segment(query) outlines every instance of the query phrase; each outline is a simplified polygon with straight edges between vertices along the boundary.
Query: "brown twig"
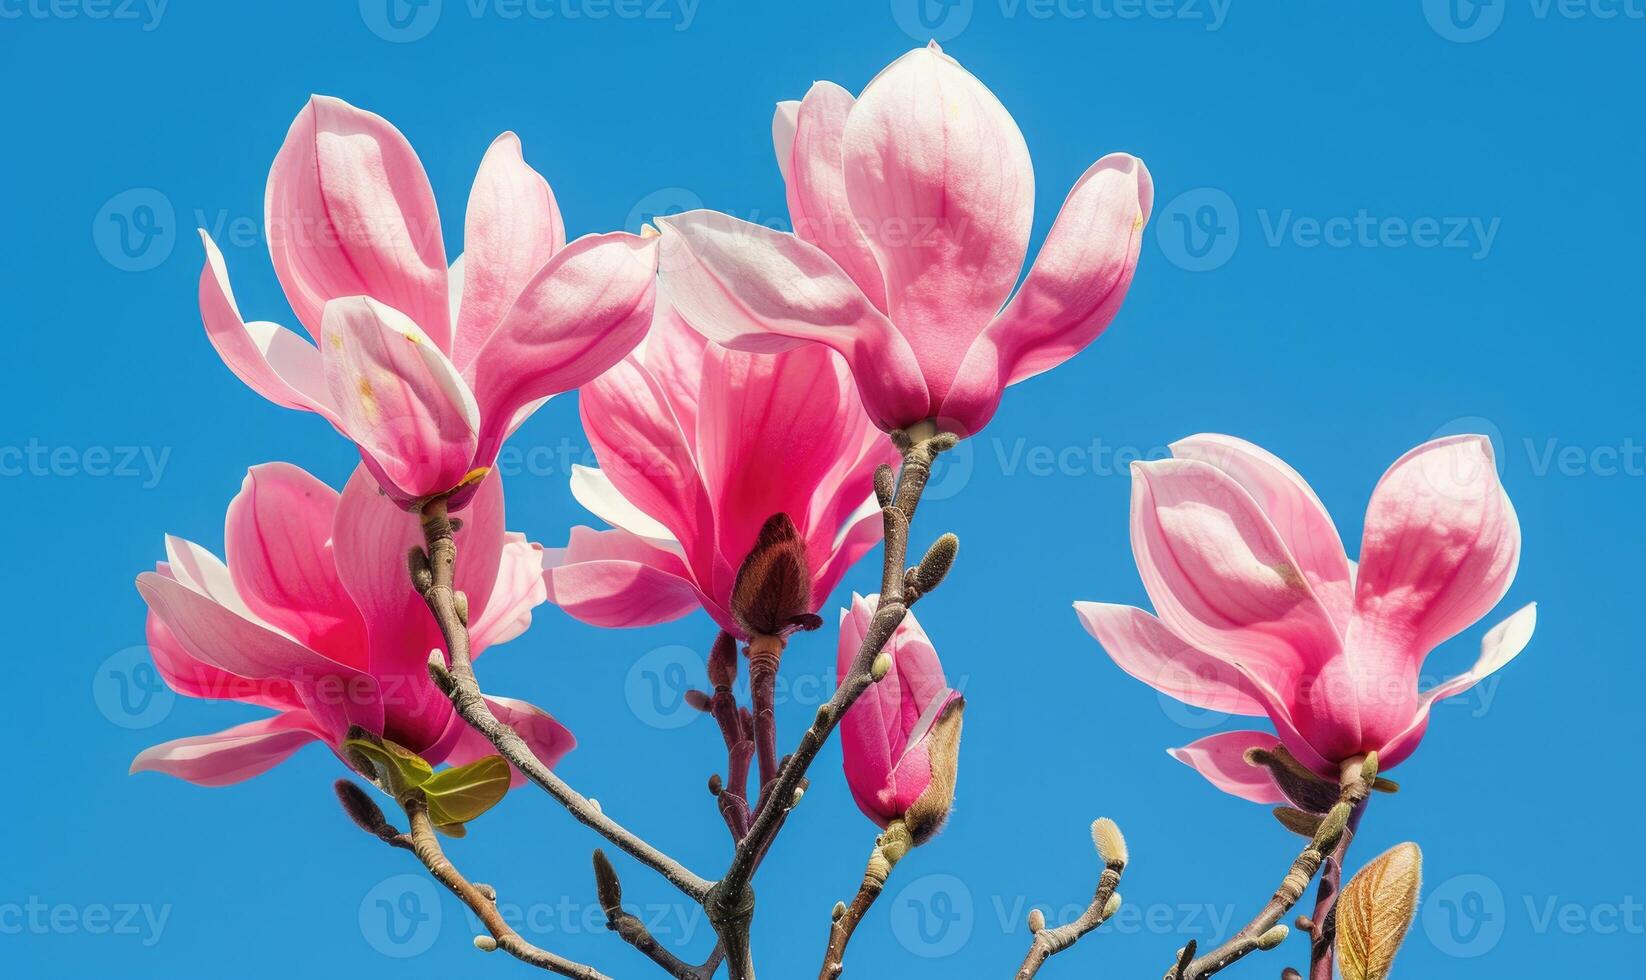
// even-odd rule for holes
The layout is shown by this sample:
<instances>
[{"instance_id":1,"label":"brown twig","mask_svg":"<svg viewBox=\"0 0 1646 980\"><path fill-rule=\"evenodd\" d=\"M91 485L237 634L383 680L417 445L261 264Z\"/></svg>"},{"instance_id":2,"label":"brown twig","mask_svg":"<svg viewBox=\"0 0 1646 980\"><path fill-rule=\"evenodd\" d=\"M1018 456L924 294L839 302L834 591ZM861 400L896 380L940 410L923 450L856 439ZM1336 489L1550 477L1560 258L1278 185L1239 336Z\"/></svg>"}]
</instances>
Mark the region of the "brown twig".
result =
<instances>
[{"instance_id":1,"label":"brown twig","mask_svg":"<svg viewBox=\"0 0 1646 980\"><path fill-rule=\"evenodd\" d=\"M1311 980L1332 980L1335 960L1336 906L1341 886L1344 861L1370 797L1354 806L1345 830L1332 854L1326 860L1317 889L1315 906L1308 923L1311 942Z\"/></svg>"},{"instance_id":2,"label":"brown twig","mask_svg":"<svg viewBox=\"0 0 1646 980\"><path fill-rule=\"evenodd\" d=\"M818 980L834 980L843 973L846 949L855 930L883 890L890 872L913 845L913 838L903 820L894 820L878 838L867 863L863 879L851 905L837 904L832 917L829 937Z\"/></svg>"},{"instance_id":3,"label":"brown twig","mask_svg":"<svg viewBox=\"0 0 1646 980\"><path fill-rule=\"evenodd\" d=\"M872 682L871 665L907 613L909 599L905 596L909 526L937 455L956 444L955 436L938 433L934 425L924 424L916 430L891 434L902 455L902 465L894 482L887 467L876 477L876 490L882 506L884 546L881 587L876 611L852 664L834 694L819 710L797 747L779 769L747 835L739 843L725 875L710 890L703 904L708 918L725 945L729 980L750 980L749 931L754 909L754 895L749 883L761 857L766 853L794 802L806 772L841 718Z\"/></svg>"},{"instance_id":4,"label":"brown twig","mask_svg":"<svg viewBox=\"0 0 1646 980\"><path fill-rule=\"evenodd\" d=\"M723 950L718 944L705 962L700 965L689 964L661 945L651 934L641 919L623 909L621 884L614 869L601 849L593 852L593 863L599 901L607 919L607 927L677 980L711 980L723 957Z\"/></svg>"},{"instance_id":5,"label":"brown twig","mask_svg":"<svg viewBox=\"0 0 1646 980\"><path fill-rule=\"evenodd\" d=\"M444 885L475 913L489 933L489 937L477 937L476 945L483 950L501 949L523 962L558 975L579 980L612 980L607 975L590 966L566 959L527 942L506 921L496 907L495 893L472 884L457 869L443 852L425 803L419 793L406 800L403 806L410 823L405 839L407 845L436 880Z\"/></svg>"},{"instance_id":6,"label":"brown twig","mask_svg":"<svg viewBox=\"0 0 1646 980\"><path fill-rule=\"evenodd\" d=\"M1016 980L1032 980L1048 959L1072 946L1080 939L1100 926L1119 909L1119 901L1116 892L1127 863L1127 850L1118 829L1111 820L1101 819L1093 824L1093 837L1104 864L1092 902L1082 914L1070 923L1054 928L1046 928L1038 912L1031 922L1034 935L1031 946L1016 975Z\"/></svg>"},{"instance_id":7,"label":"brown twig","mask_svg":"<svg viewBox=\"0 0 1646 980\"><path fill-rule=\"evenodd\" d=\"M1262 911L1233 937L1212 951L1187 963L1179 962L1166 975L1166 980L1201 980L1216 973L1254 951L1271 948L1285 937L1285 927L1278 924L1298 901L1325 860L1339 845L1354 810L1364 803L1376 778L1377 757L1375 751L1362 760L1344 765L1337 803L1321 822L1313 837L1292 864L1281 884Z\"/></svg>"},{"instance_id":8,"label":"brown twig","mask_svg":"<svg viewBox=\"0 0 1646 980\"><path fill-rule=\"evenodd\" d=\"M412 552L413 579L438 624L447 645L449 666L435 653L429 662L430 675L449 699L460 717L489 741L519 771L563 805L577 819L623 851L660 874L688 896L701 903L709 891L711 884L610 818L540 762L520 735L493 714L481 693L470 659L466 602L453 587L456 555L452 524L443 498L426 503L421 514L427 552Z\"/></svg>"}]
</instances>

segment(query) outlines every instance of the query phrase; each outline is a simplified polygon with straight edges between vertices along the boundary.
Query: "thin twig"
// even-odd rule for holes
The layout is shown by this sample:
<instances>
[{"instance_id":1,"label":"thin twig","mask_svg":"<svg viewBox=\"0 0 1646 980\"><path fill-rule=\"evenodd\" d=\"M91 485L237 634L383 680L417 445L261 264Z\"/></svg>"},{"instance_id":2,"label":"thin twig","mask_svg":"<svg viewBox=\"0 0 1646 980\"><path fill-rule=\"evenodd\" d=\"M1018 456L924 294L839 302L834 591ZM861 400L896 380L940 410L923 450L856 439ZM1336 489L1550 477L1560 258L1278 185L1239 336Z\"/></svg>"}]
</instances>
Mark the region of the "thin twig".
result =
<instances>
[{"instance_id":1,"label":"thin twig","mask_svg":"<svg viewBox=\"0 0 1646 980\"><path fill-rule=\"evenodd\" d=\"M856 928L883 890L891 871L914 844L912 836L902 819L892 821L877 839L866 865L864 876L858 891L850 905L837 904L832 920L824 960L819 973L819 980L835 980L842 974L847 947Z\"/></svg>"},{"instance_id":2,"label":"thin twig","mask_svg":"<svg viewBox=\"0 0 1646 980\"><path fill-rule=\"evenodd\" d=\"M892 483L884 474L877 478L877 491L883 498L884 553L881 587L876 611L858 651L835 693L820 709L795 750L781 766L746 836L738 843L726 874L714 885L704 903L706 915L726 946L729 980L750 980L752 974L747 941L755 903L749 879L779 830L808 769L844 714L872 683L871 666L908 611L904 592L910 523L937 455L955 444L955 437L926 426L918 433L893 432L892 437L902 453L902 464L892 494L883 490Z\"/></svg>"},{"instance_id":3,"label":"thin twig","mask_svg":"<svg viewBox=\"0 0 1646 980\"><path fill-rule=\"evenodd\" d=\"M426 545L426 574L414 574L414 581L442 631L450 659L449 668L435 653L429 664L430 675L449 699L460 717L483 736L526 777L562 804L576 819L595 830L615 846L657 872L698 903L707 896L711 884L604 814L599 808L569 786L538 759L518 733L497 718L485 702L471 665L467 619L453 584L456 556L453 529L443 498L426 503L421 516Z\"/></svg>"},{"instance_id":4,"label":"thin twig","mask_svg":"<svg viewBox=\"0 0 1646 980\"><path fill-rule=\"evenodd\" d=\"M406 839L409 847L434 878L444 885L475 913L487 930L496 948L502 949L523 962L558 975L579 980L612 980L607 975L590 966L566 959L527 942L509 925L497 909L495 895L469 882L443 853L425 802L419 796L405 801L404 808L410 823ZM485 950L489 947L477 939L476 944Z\"/></svg>"},{"instance_id":5,"label":"thin twig","mask_svg":"<svg viewBox=\"0 0 1646 980\"><path fill-rule=\"evenodd\" d=\"M677 980L711 980L723 958L723 949L718 943L706 961L700 965L689 964L660 944L652 935L642 920L623 908L621 885L614 868L601 850L595 849L593 860L599 901L607 919L607 927Z\"/></svg>"},{"instance_id":6,"label":"thin twig","mask_svg":"<svg viewBox=\"0 0 1646 980\"><path fill-rule=\"evenodd\" d=\"M1311 980L1333 980L1335 955L1336 909L1345 859L1370 797L1354 806L1347 826L1333 853L1326 860L1317 889L1314 910L1309 918L1311 945Z\"/></svg>"},{"instance_id":7,"label":"thin twig","mask_svg":"<svg viewBox=\"0 0 1646 980\"><path fill-rule=\"evenodd\" d=\"M1179 962L1166 974L1166 980L1203 980L1258 949L1269 948L1268 940L1276 926L1298 901L1325 860L1338 846L1354 810L1364 802L1376 777L1376 753L1372 753L1363 760L1344 765L1338 802L1322 821L1314 836L1294 861L1279 887L1261 912L1233 937L1209 953L1186 964Z\"/></svg>"},{"instance_id":8,"label":"thin twig","mask_svg":"<svg viewBox=\"0 0 1646 980\"><path fill-rule=\"evenodd\" d=\"M1117 911L1120 904L1115 894L1127 864L1127 853L1124 841L1113 821L1106 818L1093 823L1093 836L1104 864L1092 901L1085 911L1073 921L1055 928L1046 928L1037 916L1030 924L1037 925L1031 946L1016 975L1016 980L1032 980L1047 960L1071 947L1080 939L1100 926Z\"/></svg>"}]
</instances>

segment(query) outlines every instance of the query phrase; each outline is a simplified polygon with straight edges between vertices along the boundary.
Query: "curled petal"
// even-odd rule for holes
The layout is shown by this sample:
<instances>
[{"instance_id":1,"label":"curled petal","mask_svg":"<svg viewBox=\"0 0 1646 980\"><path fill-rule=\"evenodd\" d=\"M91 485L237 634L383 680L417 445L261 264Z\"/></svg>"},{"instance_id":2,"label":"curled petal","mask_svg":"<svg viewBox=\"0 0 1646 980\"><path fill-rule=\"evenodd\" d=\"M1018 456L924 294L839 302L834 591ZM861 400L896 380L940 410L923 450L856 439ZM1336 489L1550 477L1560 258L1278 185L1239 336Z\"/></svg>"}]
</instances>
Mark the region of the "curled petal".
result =
<instances>
[{"instance_id":1,"label":"curled petal","mask_svg":"<svg viewBox=\"0 0 1646 980\"><path fill-rule=\"evenodd\" d=\"M1320 500L1300 475L1281 459L1250 442L1233 437L1214 434L1198 434L1172 444L1171 449L1176 458L1201 460L1223 471L1248 492L1268 518L1341 633L1346 632L1352 603L1352 577L1350 564L1333 521Z\"/></svg>"},{"instance_id":2,"label":"curled petal","mask_svg":"<svg viewBox=\"0 0 1646 980\"><path fill-rule=\"evenodd\" d=\"M464 370L534 276L565 243L564 223L552 190L542 176L524 162L519 138L513 133L504 133L494 141L483 159L471 190L465 222L462 289L463 302L455 318L452 362Z\"/></svg>"},{"instance_id":3,"label":"curled petal","mask_svg":"<svg viewBox=\"0 0 1646 980\"><path fill-rule=\"evenodd\" d=\"M381 117L334 98L315 95L295 119L271 169L265 203L271 257L277 275L299 320L317 337L326 303L340 297L364 295L403 311L442 351L449 350L450 332L446 265L438 211L422 165L402 134Z\"/></svg>"},{"instance_id":4,"label":"curled petal","mask_svg":"<svg viewBox=\"0 0 1646 980\"><path fill-rule=\"evenodd\" d=\"M1090 602L1077 602L1073 605L1084 627L1126 673L1165 694L1190 705L1214 711L1253 716L1266 715L1264 705L1249 692L1238 669L1212 655L1195 648L1169 631L1157 618L1136 607Z\"/></svg>"},{"instance_id":5,"label":"curled petal","mask_svg":"<svg viewBox=\"0 0 1646 980\"><path fill-rule=\"evenodd\" d=\"M825 344L846 357L870 415L883 428L901 427L930 417L932 405L912 347L842 269L823 251L801 239L715 212L692 211L659 220L665 242L661 281L664 298L695 331L732 349L769 353L786 350L806 341Z\"/></svg>"},{"instance_id":6,"label":"curled petal","mask_svg":"<svg viewBox=\"0 0 1646 980\"><path fill-rule=\"evenodd\" d=\"M886 286L868 240L855 221L848 202L842 156L842 144L847 120L855 101L848 91L828 81L815 82L795 113L790 145L791 158L785 171L789 211L796 235L829 254L880 312L887 311Z\"/></svg>"},{"instance_id":7,"label":"curled petal","mask_svg":"<svg viewBox=\"0 0 1646 980\"><path fill-rule=\"evenodd\" d=\"M584 237L558 251L526 285L489 338L483 343L468 370L484 422L478 454L481 463L489 465L521 408L543 398L581 386L610 369L641 341L652 321L656 294L656 240L620 233Z\"/></svg>"},{"instance_id":8,"label":"curled petal","mask_svg":"<svg viewBox=\"0 0 1646 980\"><path fill-rule=\"evenodd\" d=\"M236 783L260 774L283 761L297 750L319 736L304 712L294 711L236 726L214 734L182 738L144 749L131 764L131 773L146 771L162 772L200 785L219 786Z\"/></svg>"},{"instance_id":9,"label":"curled petal","mask_svg":"<svg viewBox=\"0 0 1646 980\"><path fill-rule=\"evenodd\" d=\"M490 597L471 627L471 642L476 655L488 647L509 641L520 635L531 623L533 609L545 601L547 596L542 569L543 548L516 532L508 532L503 546L497 580Z\"/></svg>"},{"instance_id":10,"label":"curled petal","mask_svg":"<svg viewBox=\"0 0 1646 980\"><path fill-rule=\"evenodd\" d=\"M1273 733L1258 731L1236 731L1217 734L1200 739L1187 746L1168 750L1172 757L1194 769L1220 790L1243 799L1262 804L1278 804L1286 801L1265 770L1246 761L1245 752L1253 748L1272 749L1278 741Z\"/></svg>"},{"instance_id":11,"label":"curled petal","mask_svg":"<svg viewBox=\"0 0 1646 980\"><path fill-rule=\"evenodd\" d=\"M1483 617L1506 593L1519 563L1520 533L1516 514L1498 479L1490 441L1483 436L1465 435L1433 440L1407 453L1388 470L1374 491L1366 516L1355 595L1355 618L1348 642L1364 672L1415 677L1427 652Z\"/></svg>"},{"instance_id":12,"label":"curled petal","mask_svg":"<svg viewBox=\"0 0 1646 980\"><path fill-rule=\"evenodd\" d=\"M356 444L377 475L388 483L383 487L402 503L451 490L463 482L473 466L480 414L472 393L449 360L405 314L362 295L332 301L327 305L322 326L323 359L328 386L338 410L340 427Z\"/></svg>"}]
</instances>

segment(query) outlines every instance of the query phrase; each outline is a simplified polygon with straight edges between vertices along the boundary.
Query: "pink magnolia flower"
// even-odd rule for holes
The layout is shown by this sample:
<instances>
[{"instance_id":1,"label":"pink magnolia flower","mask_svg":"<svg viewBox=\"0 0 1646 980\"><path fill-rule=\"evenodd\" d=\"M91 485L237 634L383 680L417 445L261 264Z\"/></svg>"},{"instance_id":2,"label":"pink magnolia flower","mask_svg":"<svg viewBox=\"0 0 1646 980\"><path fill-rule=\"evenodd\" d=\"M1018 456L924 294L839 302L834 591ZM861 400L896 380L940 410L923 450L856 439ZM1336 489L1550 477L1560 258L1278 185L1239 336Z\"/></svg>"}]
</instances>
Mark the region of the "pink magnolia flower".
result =
<instances>
[{"instance_id":1,"label":"pink magnolia flower","mask_svg":"<svg viewBox=\"0 0 1646 980\"><path fill-rule=\"evenodd\" d=\"M582 420L601 468L574 467L572 493L588 510L614 526L613 531L574 527L567 547L544 554L549 600L588 624L612 627L649 625L681 617L701 605L721 627L747 640L734 615L732 595L736 575L769 518L786 513L805 545L814 612L851 564L879 542L882 520L872 492L874 470L898 456L887 439L869 423L842 360L824 348L799 349L772 355L735 352L707 342L662 308L643 347L579 392Z\"/></svg>"},{"instance_id":2,"label":"pink magnolia flower","mask_svg":"<svg viewBox=\"0 0 1646 980\"><path fill-rule=\"evenodd\" d=\"M318 347L273 322L244 322L234 299L222 255L202 229L207 258L200 282L200 306L209 338L231 370L253 389L277 404L318 413L354 442L381 487L404 506L460 488L450 501L454 509L468 502L475 472L493 464L503 439L552 394L574 389L620 360L644 334L653 313L657 243L624 233L586 236L569 244L550 186L522 160L519 140L510 132L498 137L483 158L469 197L464 233L466 252L448 271L434 196L420 162L403 135L385 120L339 100L317 96L299 113L271 169L266 196L266 219L273 267L294 311Z\"/></svg>"},{"instance_id":3,"label":"pink magnolia flower","mask_svg":"<svg viewBox=\"0 0 1646 980\"><path fill-rule=\"evenodd\" d=\"M1245 441L1222 435L1197 435L1172 445L1173 459L1133 464L1132 541L1137 567L1159 618L1135 607L1076 602L1081 621L1122 669L1166 694L1206 710L1270 718L1278 733L1239 730L1205 738L1171 753L1227 792L1259 802L1281 801L1266 772L1244 762L1245 750L1281 744L1316 773L1336 780L1342 765L1375 750L1385 771L1409 757L1424 735L1433 703L1468 689L1518 655L1535 627L1535 605L1526 606L1486 633L1474 668L1427 691L1420 691L1420 673L1428 652L1481 619L1507 592L1519 563L1520 535L1516 515L1498 477L1489 440L1472 434L1428 441L1397 460L1377 483L1366 514L1358 567L1348 559L1329 514L1303 479L1280 459Z\"/></svg>"},{"instance_id":4,"label":"pink magnolia flower","mask_svg":"<svg viewBox=\"0 0 1646 980\"><path fill-rule=\"evenodd\" d=\"M898 626L885 650L893 659L890 671L867 689L840 721L840 734L846 780L861 811L883 829L894 820L903 820L917 845L940 830L952 803L958 759L958 745L964 701L958 692L948 687L936 651L912 613ZM873 618L877 600L854 594L851 607L841 612L837 673L842 680L849 670Z\"/></svg>"},{"instance_id":5,"label":"pink magnolia flower","mask_svg":"<svg viewBox=\"0 0 1646 980\"><path fill-rule=\"evenodd\" d=\"M817 82L802 101L779 104L773 135L795 232L787 235L721 214L698 210L658 220L665 232L662 289L691 325L712 339L745 350L777 350L805 342L824 343L847 358L871 416L888 431L930 419L962 436L976 433L992 418L1005 388L1057 366L1093 341L1115 315L1131 282L1153 196L1152 180L1140 159L1116 153L1098 160L1074 185L1023 285L1011 296L1027 255L1034 205L1033 169L1022 133L992 92L934 44L906 53L872 80L857 100L833 82Z\"/></svg>"},{"instance_id":6,"label":"pink magnolia flower","mask_svg":"<svg viewBox=\"0 0 1646 980\"><path fill-rule=\"evenodd\" d=\"M167 560L136 580L148 608L147 639L158 670L171 689L190 697L245 701L279 713L210 735L178 739L143 751L131 771L154 770L206 785L225 785L260 774L316 739L337 751L354 724L421 754L432 763L462 764L495 752L459 718L425 672L429 651L445 647L437 626L411 584L404 557L420 540L420 528L379 491L371 474L358 467L341 495L294 465L275 463L252 468L227 513L224 562L197 544L167 536ZM543 600L539 547L506 530L500 477L481 480L456 538L459 554L455 585L469 597L473 653L517 636L530 623L531 609ZM522 734L544 762L553 765L576 744L570 733L541 709L513 699L489 698L493 710Z\"/></svg>"}]
</instances>

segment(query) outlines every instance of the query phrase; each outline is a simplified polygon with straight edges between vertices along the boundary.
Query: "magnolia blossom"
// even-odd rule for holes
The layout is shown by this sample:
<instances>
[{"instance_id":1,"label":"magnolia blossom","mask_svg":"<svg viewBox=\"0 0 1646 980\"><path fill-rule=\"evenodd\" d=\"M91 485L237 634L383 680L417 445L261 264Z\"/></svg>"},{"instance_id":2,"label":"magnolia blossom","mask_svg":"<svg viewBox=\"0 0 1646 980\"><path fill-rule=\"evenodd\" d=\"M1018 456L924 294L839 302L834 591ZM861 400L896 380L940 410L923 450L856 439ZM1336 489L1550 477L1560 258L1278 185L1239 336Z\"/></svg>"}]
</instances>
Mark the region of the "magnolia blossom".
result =
<instances>
[{"instance_id":1,"label":"magnolia blossom","mask_svg":"<svg viewBox=\"0 0 1646 980\"><path fill-rule=\"evenodd\" d=\"M860 810L883 829L894 820L903 820L916 844L922 843L940 830L953 801L964 698L947 685L938 655L919 622L909 613L899 625L883 651L891 656L891 669L864 692L840 721L840 734L846 779ZM846 677L873 618L877 601L854 594L851 607L841 612L837 670L839 679Z\"/></svg>"},{"instance_id":2,"label":"magnolia blossom","mask_svg":"<svg viewBox=\"0 0 1646 980\"><path fill-rule=\"evenodd\" d=\"M1114 317L1131 282L1154 191L1143 162L1125 153L1101 157L1074 185L1023 285L1011 296L1025 261L1033 217L1034 174L1025 142L1013 119L989 90L935 44L906 54L881 72L856 99L833 82L816 82L802 101L779 104L773 135L795 232L792 236L713 212L694 211L658 220L664 231L663 290L693 327L715 340L741 349L770 351L812 341L832 348L847 358L869 413L886 430L930 420L960 435L974 434L992 418L1005 388L1056 366L1089 345Z\"/></svg>"},{"instance_id":3,"label":"magnolia blossom","mask_svg":"<svg viewBox=\"0 0 1646 980\"><path fill-rule=\"evenodd\" d=\"M279 713L210 735L179 739L145 750L131 770L156 770L209 786L238 782L269 769L309 742L320 740L338 753L350 727L357 725L437 762L460 764L494 753L489 743L464 723L426 674L429 652L445 647L438 628L409 580L405 555L420 539L418 526L380 492L370 474L358 467L341 495L296 466L277 463L253 467L227 513L224 562L197 544L167 536L167 560L136 580L148 608L147 639L159 672L172 689L185 696L248 702ZM455 540L460 554L454 585L468 596L473 653L518 636L545 595L539 570L541 548L506 530L500 477L481 480ZM519 731L546 765L555 763L576 744L570 733L541 709L507 698L487 698L494 711Z\"/></svg>"},{"instance_id":4,"label":"magnolia blossom","mask_svg":"<svg viewBox=\"0 0 1646 980\"><path fill-rule=\"evenodd\" d=\"M1419 677L1429 651L1484 617L1505 595L1515 575L1520 549L1518 520L1496 472L1490 440L1475 434L1436 439L1401 456L1380 479L1367 510L1358 566L1348 559L1329 514L1304 480L1283 461L1254 445L1228 436L1197 435L1172 445L1173 459L1134 464L1131 537L1138 570L1158 616L1120 604L1075 603L1082 622L1123 670L1174 698L1208 710L1269 718L1278 732L1241 731L1216 734L1171 753L1227 792L1259 802L1279 802L1282 797L1265 772L1245 762L1245 751L1281 744L1316 773L1336 780L1343 765L1376 750L1382 770L1404 761L1418 747L1435 701L1465 691L1519 654L1535 627L1535 606L1529 604L1487 632L1474 668L1424 692Z\"/></svg>"},{"instance_id":5,"label":"magnolia blossom","mask_svg":"<svg viewBox=\"0 0 1646 980\"><path fill-rule=\"evenodd\" d=\"M223 256L202 229L207 258L200 282L200 305L208 336L232 372L276 404L318 413L354 442L381 487L404 506L457 489L449 504L461 508L472 494L476 471L492 466L503 439L550 395L576 388L620 360L646 332L655 299L656 242L621 233L588 236L567 244L562 219L548 183L522 160L519 140L510 132L497 138L482 161L470 194L464 231L466 255L447 268L436 202L421 163L402 134L382 118L333 98L313 97L294 122L269 174L265 218L274 268L293 310L318 347L272 322L244 322L231 292Z\"/></svg>"},{"instance_id":6,"label":"magnolia blossom","mask_svg":"<svg viewBox=\"0 0 1646 980\"><path fill-rule=\"evenodd\" d=\"M805 612L813 613L850 565L879 542L882 520L872 492L874 470L896 460L896 452L867 419L842 359L824 348L798 349L770 356L735 352L707 342L665 308L642 348L580 391L581 416L600 468L575 467L571 482L574 497L615 529L573 528L568 547L545 553L549 599L575 617L597 626L641 626L676 619L701 605L723 629L750 638L734 613L732 594L737 574L771 517L786 514L804 547L811 589Z\"/></svg>"}]
</instances>

